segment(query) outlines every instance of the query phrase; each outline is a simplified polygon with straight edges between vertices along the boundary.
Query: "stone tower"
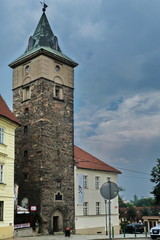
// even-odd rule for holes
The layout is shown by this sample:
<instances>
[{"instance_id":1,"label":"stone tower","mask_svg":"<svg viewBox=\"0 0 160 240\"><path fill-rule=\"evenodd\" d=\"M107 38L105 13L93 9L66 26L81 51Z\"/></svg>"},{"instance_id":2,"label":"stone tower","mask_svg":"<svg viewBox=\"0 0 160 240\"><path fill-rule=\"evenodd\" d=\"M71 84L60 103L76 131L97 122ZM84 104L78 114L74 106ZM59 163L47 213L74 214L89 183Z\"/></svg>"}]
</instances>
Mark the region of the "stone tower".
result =
<instances>
[{"instance_id":1,"label":"stone tower","mask_svg":"<svg viewBox=\"0 0 160 240\"><path fill-rule=\"evenodd\" d=\"M75 214L74 197L74 155L73 148L74 144L73 139L74 134L73 125L73 107L74 69L78 64L63 54L59 46L57 37L53 34L45 13L46 5L44 4L43 12L34 34L29 39L27 48L24 54L9 65L13 70L13 109L16 116L22 125L16 132L16 141L15 182L19 187L18 201L21 206L36 206L37 210L36 214L42 216L43 226L43 230L47 233L51 233L59 231L63 231L66 225L74 229Z\"/></svg>"}]
</instances>

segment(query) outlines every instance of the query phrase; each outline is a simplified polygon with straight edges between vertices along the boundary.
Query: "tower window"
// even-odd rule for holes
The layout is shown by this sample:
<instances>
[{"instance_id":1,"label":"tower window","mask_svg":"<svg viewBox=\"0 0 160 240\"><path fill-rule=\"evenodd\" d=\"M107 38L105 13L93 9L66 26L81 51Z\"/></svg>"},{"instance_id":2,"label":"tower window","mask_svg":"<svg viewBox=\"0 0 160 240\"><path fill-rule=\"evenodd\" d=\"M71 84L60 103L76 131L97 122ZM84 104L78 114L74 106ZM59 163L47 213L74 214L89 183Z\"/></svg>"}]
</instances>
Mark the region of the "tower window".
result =
<instances>
[{"instance_id":1,"label":"tower window","mask_svg":"<svg viewBox=\"0 0 160 240\"><path fill-rule=\"evenodd\" d=\"M28 135L28 125L25 125L24 128L23 134L26 135Z\"/></svg>"},{"instance_id":2,"label":"tower window","mask_svg":"<svg viewBox=\"0 0 160 240\"><path fill-rule=\"evenodd\" d=\"M57 150L57 156L60 156L60 152L61 151Z\"/></svg>"},{"instance_id":3,"label":"tower window","mask_svg":"<svg viewBox=\"0 0 160 240\"><path fill-rule=\"evenodd\" d=\"M62 201L63 200L63 196L59 191L55 196L55 200L58 201Z\"/></svg>"},{"instance_id":4,"label":"tower window","mask_svg":"<svg viewBox=\"0 0 160 240\"><path fill-rule=\"evenodd\" d=\"M27 106L24 110L24 114L28 114L29 112L29 108Z\"/></svg>"},{"instance_id":5,"label":"tower window","mask_svg":"<svg viewBox=\"0 0 160 240\"><path fill-rule=\"evenodd\" d=\"M23 180L26 181L28 180L28 173L23 173Z\"/></svg>"},{"instance_id":6,"label":"tower window","mask_svg":"<svg viewBox=\"0 0 160 240\"><path fill-rule=\"evenodd\" d=\"M58 98L60 98L60 87L56 86L55 91L55 96Z\"/></svg>"},{"instance_id":7,"label":"tower window","mask_svg":"<svg viewBox=\"0 0 160 240\"><path fill-rule=\"evenodd\" d=\"M57 188L61 188L61 179L56 179L56 186Z\"/></svg>"},{"instance_id":8,"label":"tower window","mask_svg":"<svg viewBox=\"0 0 160 240\"><path fill-rule=\"evenodd\" d=\"M25 150L24 153L24 160L27 161L28 161L28 150Z\"/></svg>"},{"instance_id":9,"label":"tower window","mask_svg":"<svg viewBox=\"0 0 160 240\"><path fill-rule=\"evenodd\" d=\"M57 84L54 88L54 93L53 94L56 99L58 99L62 100L63 98L63 94L62 87L58 85Z\"/></svg>"},{"instance_id":10,"label":"tower window","mask_svg":"<svg viewBox=\"0 0 160 240\"><path fill-rule=\"evenodd\" d=\"M61 70L60 69L59 65L56 65L55 69L57 72Z\"/></svg>"},{"instance_id":11,"label":"tower window","mask_svg":"<svg viewBox=\"0 0 160 240\"><path fill-rule=\"evenodd\" d=\"M28 64L25 68L25 72L28 73L30 70L30 66Z\"/></svg>"},{"instance_id":12,"label":"tower window","mask_svg":"<svg viewBox=\"0 0 160 240\"><path fill-rule=\"evenodd\" d=\"M23 91L23 101L27 100L31 98L31 91L30 86L28 86L24 88Z\"/></svg>"}]
</instances>

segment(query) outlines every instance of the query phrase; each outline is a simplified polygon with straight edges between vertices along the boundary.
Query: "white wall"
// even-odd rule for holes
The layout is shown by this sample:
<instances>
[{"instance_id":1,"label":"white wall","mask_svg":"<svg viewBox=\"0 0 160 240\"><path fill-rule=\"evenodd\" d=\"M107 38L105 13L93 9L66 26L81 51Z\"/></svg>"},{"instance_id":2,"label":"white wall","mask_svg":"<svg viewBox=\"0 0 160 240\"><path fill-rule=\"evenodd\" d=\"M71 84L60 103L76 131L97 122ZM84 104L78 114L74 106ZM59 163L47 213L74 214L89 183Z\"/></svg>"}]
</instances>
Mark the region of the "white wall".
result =
<instances>
[{"instance_id":1,"label":"white wall","mask_svg":"<svg viewBox=\"0 0 160 240\"><path fill-rule=\"evenodd\" d=\"M79 234L79 230L82 230L82 233L85 233L85 228L87 233L90 233L86 229L91 229L94 228L95 231L101 231L105 232L106 220L105 205L105 201L103 197L102 197L100 193L100 189L95 189L95 177L98 176L100 177L100 187L101 187L103 183L107 182L109 180L106 178L110 177L110 181L116 183L118 186L117 181L117 174L115 173L110 173L103 171L96 171L92 170L80 169L75 168L75 213L76 217L75 221L76 231L77 229ZM88 214L87 216L83 216L83 205L79 205L78 202L78 175L81 174L88 176L88 187L87 189L83 189L84 191L84 202L88 202ZM117 230L114 231L118 232L119 226L119 214L118 199L118 195L117 197L111 200L111 223ZM100 202L100 214L96 216L96 202ZM92 229L91 231L92 234Z\"/></svg>"}]
</instances>

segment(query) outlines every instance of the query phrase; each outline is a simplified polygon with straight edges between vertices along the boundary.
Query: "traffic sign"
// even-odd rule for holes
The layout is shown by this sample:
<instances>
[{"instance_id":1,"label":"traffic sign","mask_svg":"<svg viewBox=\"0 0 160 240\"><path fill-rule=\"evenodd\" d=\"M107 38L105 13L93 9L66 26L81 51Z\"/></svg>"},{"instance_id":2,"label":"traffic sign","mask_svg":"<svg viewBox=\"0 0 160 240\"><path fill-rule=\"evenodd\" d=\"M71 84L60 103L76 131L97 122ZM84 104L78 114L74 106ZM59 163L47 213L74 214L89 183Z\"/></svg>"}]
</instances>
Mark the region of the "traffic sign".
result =
<instances>
[{"instance_id":1,"label":"traffic sign","mask_svg":"<svg viewBox=\"0 0 160 240\"><path fill-rule=\"evenodd\" d=\"M100 194L101 192L102 197L108 200L113 199L118 195L118 191L119 191L117 184L113 182L107 181L109 182L106 182L102 185L100 189Z\"/></svg>"}]
</instances>

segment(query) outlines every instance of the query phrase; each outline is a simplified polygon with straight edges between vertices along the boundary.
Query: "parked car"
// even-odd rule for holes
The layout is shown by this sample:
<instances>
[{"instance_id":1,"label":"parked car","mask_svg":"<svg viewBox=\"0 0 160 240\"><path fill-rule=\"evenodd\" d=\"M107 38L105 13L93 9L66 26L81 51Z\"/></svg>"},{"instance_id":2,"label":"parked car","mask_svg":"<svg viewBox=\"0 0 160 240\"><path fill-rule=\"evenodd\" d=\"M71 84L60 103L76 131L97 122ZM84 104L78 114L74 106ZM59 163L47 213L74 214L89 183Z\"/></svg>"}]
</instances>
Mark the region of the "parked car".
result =
<instances>
[{"instance_id":1,"label":"parked car","mask_svg":"<svg viewBox=\"0 0 160 240\"><path fill-rule=\"evenodd\" d=\"M129 224L125 226L125 232L128 233L143 233L144 231L144 227L142 223L131 223L133 224Z\"/></svg>"},{"instance_id":2,"label":"parked car","mask_svg":"<svg viewBox=\"0 0 160 240\"><path fill-rule=\"evenodd\" d=\"M150 231L150 235L152 239L156 239L156 238L160 237L160 224L156 225L156 226L151 228Z\"/></svg>"}]
</instances>

